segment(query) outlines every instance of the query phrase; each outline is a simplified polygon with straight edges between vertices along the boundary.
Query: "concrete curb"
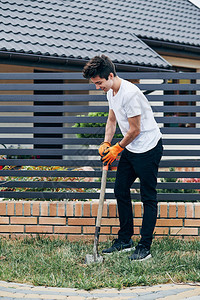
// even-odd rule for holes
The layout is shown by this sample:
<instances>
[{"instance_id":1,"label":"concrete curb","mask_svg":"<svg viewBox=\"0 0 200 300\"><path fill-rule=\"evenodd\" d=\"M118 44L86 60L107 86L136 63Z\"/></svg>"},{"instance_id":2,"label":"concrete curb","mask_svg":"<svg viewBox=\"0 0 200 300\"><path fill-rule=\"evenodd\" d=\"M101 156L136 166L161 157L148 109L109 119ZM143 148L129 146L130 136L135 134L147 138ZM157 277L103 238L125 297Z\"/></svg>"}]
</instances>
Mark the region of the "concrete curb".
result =
<instances>
[{"instance_id":1,"label":"concrete curb","mask_svg":"<svg viewBox=\"0 0 200 300\"><path fill-rule=\"evenodd\" d=\"M176 300L180 299L195 300L200 299L200 286L182 285L171 284L151 286L139 287L134 287L126 288L122 290L112 289L103 289L88 291L76 289L66 288L47 287L41 286L35 286L24 284L12 283L8 282L0 281L0 299L5 300L27 299L31 300L42 299L52 299L59 300L63 299L74 300L96 300L100 299L105 300L109 299L110 300L130 300L134 299L145 300L152 300L156 299L163 300Z\"/></svg>"}]
</instances>

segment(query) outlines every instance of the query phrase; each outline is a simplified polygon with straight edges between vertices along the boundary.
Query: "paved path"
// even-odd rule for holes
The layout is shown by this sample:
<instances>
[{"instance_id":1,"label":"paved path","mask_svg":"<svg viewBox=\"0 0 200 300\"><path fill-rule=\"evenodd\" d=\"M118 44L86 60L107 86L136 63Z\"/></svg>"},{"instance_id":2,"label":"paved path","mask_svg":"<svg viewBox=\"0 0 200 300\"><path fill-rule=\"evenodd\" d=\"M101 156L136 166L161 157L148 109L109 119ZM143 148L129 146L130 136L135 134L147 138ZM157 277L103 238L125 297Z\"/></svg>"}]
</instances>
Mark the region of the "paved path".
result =
<instances>
[{"instance_id":1,"label":"paved path","mask_svg":"<svg viewBox=\"0 0 200 300\"><path fill-rule=\"evenodd\" d=\"M0 281L0 299L5 300L27 299L32 300L43 299L48 300L53 299L58 300L62 299L75 300L115 300L130 300L134 299L143 300L152 300L156 299L163 300L176 300L181 299L196 300L200 300L200 286L180 285L171 284L152 286L142 287L138 287L126 288L122 290L112 289L103 289L90 291L80 290L76 289L64 288L42 287L23 284L11 283Z\"/></svg>"}]
</instances>

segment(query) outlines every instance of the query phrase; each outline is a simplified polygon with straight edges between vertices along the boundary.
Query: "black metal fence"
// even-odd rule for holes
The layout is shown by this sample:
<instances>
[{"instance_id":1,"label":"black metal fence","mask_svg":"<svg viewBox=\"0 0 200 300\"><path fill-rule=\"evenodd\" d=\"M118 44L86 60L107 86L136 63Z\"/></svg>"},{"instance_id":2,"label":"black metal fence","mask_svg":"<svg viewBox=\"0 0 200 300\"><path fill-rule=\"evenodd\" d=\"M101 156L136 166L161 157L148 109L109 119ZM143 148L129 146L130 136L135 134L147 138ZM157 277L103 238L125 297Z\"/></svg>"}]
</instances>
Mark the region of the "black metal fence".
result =
<instances>
[{"instance_id":1,"label":"black metal fence","mask_svg":"<svg viewBox=\"0 0 200 300\"><path fill-rule=\"evenodd\" d=\"M99 112L109 112L106 97L101 91L95 91L95 86L84 79L80 73L7 73L0 75L0 154L2 158L0 165L4 168L0 169L0 198L13 199L98 199L99 194L101 171L101 162L98 155L98 146L103 139L106 116ZM200 95L198 95L200 88L200 73L166 73L119 73L120 77L133 81L144 93L150 102L163 135L164 149L164 155L160 164L158 188L158 200L163 201L200 201ZM106 196L109 200L114 198L113 190L115 170L109 170ZM132 187L132 199L140 200L139 187L139 182L135 182ZM113 144L120 139L119 135L113 140ZM115 161L113 168L118 166ZM120 134L118 128L116 134Z\"/></svg>"}]
</instances>

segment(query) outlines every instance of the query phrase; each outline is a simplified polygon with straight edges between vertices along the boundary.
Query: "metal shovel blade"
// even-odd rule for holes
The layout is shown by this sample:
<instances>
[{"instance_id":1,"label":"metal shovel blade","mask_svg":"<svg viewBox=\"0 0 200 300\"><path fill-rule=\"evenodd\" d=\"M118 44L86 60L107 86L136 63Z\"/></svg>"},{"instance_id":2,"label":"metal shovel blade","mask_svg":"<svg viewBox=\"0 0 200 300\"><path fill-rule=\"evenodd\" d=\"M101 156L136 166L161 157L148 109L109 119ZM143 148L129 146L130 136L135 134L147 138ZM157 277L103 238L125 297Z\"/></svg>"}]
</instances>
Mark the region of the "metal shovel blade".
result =
<instances>
[{"instance_id":1,"label":"metal shovel blade","mask_svg":"<svg viewBox=\"0 0 200 300\"><path fill-rule=\"evenodd\" d=\"M103 261L103 257L99 255L96 256L96 257L93 255L87 254L85 258L85 264L89 264L87 265L94 263L102 263Z\"/></svg>"}]
</instances>

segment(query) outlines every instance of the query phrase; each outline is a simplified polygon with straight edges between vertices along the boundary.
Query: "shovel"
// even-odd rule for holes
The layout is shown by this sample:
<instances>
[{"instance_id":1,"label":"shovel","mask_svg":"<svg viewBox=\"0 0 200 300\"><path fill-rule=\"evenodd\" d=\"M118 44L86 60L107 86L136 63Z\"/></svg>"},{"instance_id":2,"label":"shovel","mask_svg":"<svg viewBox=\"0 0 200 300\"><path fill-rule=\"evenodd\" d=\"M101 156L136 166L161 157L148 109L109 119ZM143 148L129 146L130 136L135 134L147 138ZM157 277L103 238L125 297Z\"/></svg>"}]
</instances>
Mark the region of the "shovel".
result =
<instances>
[{"instance_id":1,"label":"shovel","mask_svg":"<svg viewBox=\"0 0 200 300\"><path fill-rule=\"evenodd\" d=\"M104 166L103 164L103 168L101 182L101 188L100 193L98 210L97 215L96 223L94 240L93 253L92 255L88 254L86 255L85 262L86 264L97 263L102 263L103 259L103 257L98 254L98 246L100 230L102 216L104 200L106 186L107 174L108 169L108 165Z\"/></svg>"}]
</instances>

